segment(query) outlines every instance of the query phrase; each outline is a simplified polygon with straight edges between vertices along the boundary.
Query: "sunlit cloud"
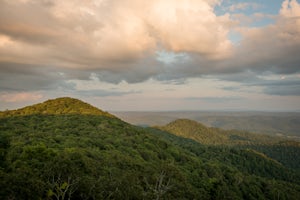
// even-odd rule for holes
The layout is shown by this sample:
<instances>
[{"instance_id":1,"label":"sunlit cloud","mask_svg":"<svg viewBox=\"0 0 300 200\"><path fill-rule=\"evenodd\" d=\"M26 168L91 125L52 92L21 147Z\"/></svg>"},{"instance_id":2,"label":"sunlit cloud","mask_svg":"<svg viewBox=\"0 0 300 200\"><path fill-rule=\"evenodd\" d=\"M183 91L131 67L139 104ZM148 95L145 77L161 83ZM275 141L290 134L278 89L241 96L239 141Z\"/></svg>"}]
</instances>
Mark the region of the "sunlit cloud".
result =
<instances>
[{"instance_id":1,"label":"sunlit cloud","mask_svg":"<svg viewBox=\"0 0 300 200\"><path fill-rule=\"evenodd\" d=\"M130 99L130 95L145 102L152 94L155 99L164 98L185 99L191 97L242 97L241 102L253 95L292 96L297 99L299 95L297 82L287 90L285 83L291 80L290 75L299 74L300 53L300 4L295 0L282 1L281 8L271 13L264 12L265 2L243 2L230 4L231 1L205 0L154 0L150 1L130 0L93 0L89 1L71 0L60 1L56 0L39 1L35 0L18 0L14 1L2 0L0 6L0 92L8 97L2 97L7 103L9 98L16 100L12 94L23 92L30 94L40 93L55 95L68 94L83 97ZM262 75L279 78L281 82L269 82L279 85L275 87L267 84ZM216 12L216 7L223 7L223 13ZM203 92L203 96L194 95L199 91ZM268 23L264 23L268 19Z\"/></svg>"}]
</instances>

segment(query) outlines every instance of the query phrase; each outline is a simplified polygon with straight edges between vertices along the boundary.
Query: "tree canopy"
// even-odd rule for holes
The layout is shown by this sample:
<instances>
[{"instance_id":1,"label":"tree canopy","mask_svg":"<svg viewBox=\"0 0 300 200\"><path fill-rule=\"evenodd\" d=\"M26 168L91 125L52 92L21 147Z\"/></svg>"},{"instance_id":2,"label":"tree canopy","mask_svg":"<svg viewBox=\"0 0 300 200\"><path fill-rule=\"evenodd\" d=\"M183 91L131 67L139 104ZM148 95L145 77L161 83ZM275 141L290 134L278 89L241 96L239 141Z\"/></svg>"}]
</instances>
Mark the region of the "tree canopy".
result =
<instances>
[{"instance_id":1,"label":"tree canopy","mask_svg":"<svg viewBox=\"0 0 300 200\"><path fill-rule=\"evenodd\" d=\"M183 138L167 132L156 129L136 127L78 100L67 98L61 98L14 111L7 111L0 119L0 199L7 199L276 199L297 199L300 195L300 184L299 173L294 168L251 148L238 148L228 145L221 146L202 144L187 138ZM71 113L75 110L80 113Z\"/></svg>"}]
</instances>

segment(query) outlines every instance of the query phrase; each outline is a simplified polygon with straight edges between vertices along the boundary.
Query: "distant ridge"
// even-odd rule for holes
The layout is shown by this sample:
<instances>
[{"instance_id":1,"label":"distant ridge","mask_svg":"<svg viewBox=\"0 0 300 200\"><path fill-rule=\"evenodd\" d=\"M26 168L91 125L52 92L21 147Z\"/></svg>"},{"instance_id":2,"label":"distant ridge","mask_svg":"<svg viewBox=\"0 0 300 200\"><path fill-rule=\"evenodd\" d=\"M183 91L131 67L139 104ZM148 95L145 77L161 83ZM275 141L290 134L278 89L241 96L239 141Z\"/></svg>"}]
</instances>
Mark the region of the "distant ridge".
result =
<instances>
[{"instance_id":1,"label":"distant ridge","mask_svg":"<svg viewBox=\"0 0 300 200\"><path fill-rule=\"evenodd\" d=\"M175 134L175 135L187 138L193 139L201 143L208 144L216 144L221 143L227 140L227 139L226 135L222 134L221 134L210 128L209 128L202 124L196 121L187 119L178 119L176 120L171 122L164 126L158 128L165 131Z\"/></svg>"},{"instance_id":2,"label":"distant ridge","mask_svg":"<svg viewBox=\"0 0 300 200\"><path fill-rule=\"evenodd\" d=\"M243 145L258 144L263 143L274 144L280 142L281 138L272 136L258 134L250 133L245 131L229 130L223 130L218 128L214 128L208 127L196 121L188 119L177 119L164 126L155 127L161 130L183 137L192 139L198 142L203 144L214 145Z\"/></svg>"},{"instance_id":3,"label":"distant ridge","mask_svg":"<svg viewBox=\"0 0 300 200\"><path fill-rule=\"evenodd\" d=\"M45 101L46 102L36 104L19 109L15 110L10 110L2 112L0 112L0 116L4 117L15 116L31 115L38 114L46 115L65 114L73 114L94 115L100 115L110 117L116 117L111 114L107 112L101 110L89 104L77 99L68 97L62 97L60 98L52 99Z\"/></svg>"}]
</instances>

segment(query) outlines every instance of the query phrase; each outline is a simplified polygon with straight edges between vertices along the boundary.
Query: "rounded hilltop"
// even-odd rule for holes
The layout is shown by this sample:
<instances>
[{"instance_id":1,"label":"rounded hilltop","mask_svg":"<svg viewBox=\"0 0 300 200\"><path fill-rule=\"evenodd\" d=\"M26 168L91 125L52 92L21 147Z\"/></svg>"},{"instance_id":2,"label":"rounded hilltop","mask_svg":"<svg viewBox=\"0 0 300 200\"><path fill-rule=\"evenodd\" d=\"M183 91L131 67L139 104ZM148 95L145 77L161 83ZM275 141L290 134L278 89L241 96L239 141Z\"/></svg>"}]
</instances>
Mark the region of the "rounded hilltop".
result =
<instances>
[{"instance_id":1,"label":"rounded hilltop","mask_svg":"<svg viewBox=\"0 0 300 200\"><path fill-rule=\"evenodd\" d=\"M47 115L68 114L73 114L94 115L100 115L110 117L114 117L113 115L107 112L101 110L87 103L77 99L69 97L59 97L61 98L51 99L46 101L42 103L40 103L15 110L11 110L5 111L0 113L0 116L8 116L25 115L29 115L40 114Z\"/></svg>"}]
</instances>

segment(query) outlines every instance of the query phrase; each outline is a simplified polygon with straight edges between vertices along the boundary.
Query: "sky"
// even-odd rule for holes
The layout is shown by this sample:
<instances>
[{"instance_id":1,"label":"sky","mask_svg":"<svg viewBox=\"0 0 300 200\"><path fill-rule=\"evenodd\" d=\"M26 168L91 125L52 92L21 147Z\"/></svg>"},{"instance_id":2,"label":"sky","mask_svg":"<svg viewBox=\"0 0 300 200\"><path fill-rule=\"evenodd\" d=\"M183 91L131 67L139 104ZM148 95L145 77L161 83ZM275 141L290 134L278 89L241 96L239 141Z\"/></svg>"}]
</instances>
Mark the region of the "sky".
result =
<instances>
[{"instance_id":1,"label":"sky","mask_svg":"<svg viewBox=\"0 0 300 200\"><path fill-rule=\"evenodd\" d=\"M80 99L107 111L160 111L181 110L284 111L300 111L300 0L256 0L252 1L222 0L53 0L0 0L0 110L14 109L55 98L67 96Z\"/></svg>"}]
</instances>

